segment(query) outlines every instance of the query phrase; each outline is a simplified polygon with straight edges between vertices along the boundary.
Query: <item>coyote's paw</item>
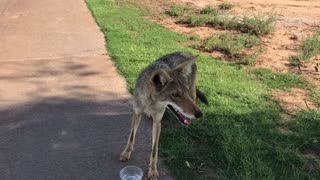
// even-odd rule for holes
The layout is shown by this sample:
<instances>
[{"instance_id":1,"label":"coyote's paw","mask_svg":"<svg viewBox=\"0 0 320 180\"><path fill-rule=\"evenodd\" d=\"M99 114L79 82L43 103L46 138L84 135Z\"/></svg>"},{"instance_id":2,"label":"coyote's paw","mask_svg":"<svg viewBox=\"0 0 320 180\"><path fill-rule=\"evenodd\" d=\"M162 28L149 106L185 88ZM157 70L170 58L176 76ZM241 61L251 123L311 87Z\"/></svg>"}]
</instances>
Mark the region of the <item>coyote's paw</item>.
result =
<instances>
[{"instance_id":1,"label":"coyote's paw","mask_svg":"<svg viewBox=\"0 0 320 180\"><path fill-rule=\"evenodd\" d=\"M129 152L125 150L125 151L122 152L120 156L120 160L124 162L124 161L128 161L130 159L131 155L131 151L129 151Z\"/></svg>"},{"instance_id":2,"label":"coyote's paw","mask_svg":"<svg viewBox=\"0 0 320 180\"><path fill-rule=\"evenodd\" d=\"M157 170L149 170L148 174L146 178L148 180L159 180L159 174Z\"/></svg>"}]
</instances>

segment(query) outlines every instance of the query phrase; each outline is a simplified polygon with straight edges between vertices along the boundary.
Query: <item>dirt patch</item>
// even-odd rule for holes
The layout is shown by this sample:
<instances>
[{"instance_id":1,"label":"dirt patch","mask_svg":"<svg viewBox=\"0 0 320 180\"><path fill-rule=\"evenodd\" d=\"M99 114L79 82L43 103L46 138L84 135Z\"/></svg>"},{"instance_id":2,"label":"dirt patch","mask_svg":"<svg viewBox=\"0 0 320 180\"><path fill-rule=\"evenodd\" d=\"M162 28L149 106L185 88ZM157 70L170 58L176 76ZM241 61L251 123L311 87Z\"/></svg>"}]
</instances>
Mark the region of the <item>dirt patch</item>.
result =
<instances>
[{"instance_id":1,"label":"dirt patch","mask_svg":"<svg viewBox=\"0 0 320 180\"><path fill-rule=\"evenodd\" d=\"M309 81L316 85L320 85L320 72L315 71L316 63L320 64L320 54L314 57L309 61L301 66L300 70L296 67L290 66L289 57L297 54L304 38L320 30L320 1L316 0L285 0L281 1L265 0L228 0L228 2L236 6L232 9L224 12L230 15L258 15L270 13L275 14L278 18L275 32L261 38L261 53L256 56L256 60L253 68L265 68L284 73L291 72L302 75ZM215 29L211 27L193 27L183 24L177 23L177 19L164 15L163 12L168 11L173 4L185 5L189 5L199 9L209 5L216 7L222 3L222 1L200 0L195 1L191 0L161 0L156 3L145 5L154 12L154 17L148 17L149 20L175 32L186 35L189 37L206 38L216 34L228 32L234 34L238 32L234 31ZM290 91L275 91L273 95L277 99L284 110L289 114L293 114L301 110L316 109L316 107L308 98L310 91L299 89L293 89ZM216 58L224 59L224 55L220 52L215 51L208 54ZM282 119L289 119L289 116L284 118Z\"/></svg>"},{"instance_id":2,"label":"dirt patch","mask_svg":"<svg viewBox=\"0 0 320 180\"><path fill-rule=\"evenodd\" d=\"M213 1L211 0L196 0L198 1L190 0L175 0L171 2L183 4L187 4L196 6L200 8L204 8L206 6L210 5L214 5Z\"/></svg>"},{"instance_id":3,"label":"dirt patch","mask_svg":"<svg viewBox=\"0 0 320 180\"><path fill-rule=\"evenodd\" d=\"M297 54L297 49L302 45L302 41L305 37L314 33L315 32L320 30L320 1L310 0L305 0L297 1L291 0L277 1L277 2L268 0L262 1L263 0L248 1L244 2L240 0L232 0L228 1L239 5L231 11L237 14L240 14L248 12L257 13L265 13L272 12L278 15L279 19L276 25L276 31L270 35L263 38L263 45L262 43L263 52L257 57L255 67L269 68L279 72L292 72L303 75L307 79L315 84L320 85L320 72L316 72L314 68L315 65L320 62L319 58L312 58L309 62L304 64L300 71L295 67L290 66L289 57Z\"/></svg>"},{"instance_id":4,"label":"dirt patch","mask_svg":"<svg viewBox=\"0 0 320 180\"><path fill-rule=\"evenodd\" d=\"M286 114L292 115L302 110L317 110L317 106L312 102L308 99L309 95L310 92L306 90L295 88L294 88L289 91L284 91L278 90L274 91L273 96L279 103L282 108ZM284 120L286 119L288 118L284 118Z\"/></svg>"},{"instance_id":5,"label":"dirt patch","mask_svg":"<svg viewBox=\"0 0 320 180\"><path fill-rule=\"evenodd\" d=\"M227 2L234 4L235 7L225 13L232 15L258 15L271 13L276 15L278 19L275 32L262 38L262 43L261 47L262 51L256 58L256 62L253 68L265 68L272 69L278 72L292 72L303 75L303 76L314 84L320 85L320 72L316 72L314 67L318 63L320 63L319 57L312 58L308 63L303 64L301 71L297 68L290 65L289 57L297 54L297 50L302 44L302 40L307 36L312 34L317 31L320 31L320 1L316 0L285 0L281 1L263 0L250 0L246 1L242 0L228 0ZM176 19L165 16L155 16L151 18L153 22L157 23L173 31L190 36L197 36L201 38L205 38L213 35L214 34L227 32L223 30L218 30L208 27L192 27L185 25L176 23ZM159 3L147 5L158 12L166 10L173 4L190 5L198 8L202 8L208 5L211 5L216 7L222 3L222 1L199 0L195 1L189 0L167 0L157 2Z\"/></svg>"}]
</instances>

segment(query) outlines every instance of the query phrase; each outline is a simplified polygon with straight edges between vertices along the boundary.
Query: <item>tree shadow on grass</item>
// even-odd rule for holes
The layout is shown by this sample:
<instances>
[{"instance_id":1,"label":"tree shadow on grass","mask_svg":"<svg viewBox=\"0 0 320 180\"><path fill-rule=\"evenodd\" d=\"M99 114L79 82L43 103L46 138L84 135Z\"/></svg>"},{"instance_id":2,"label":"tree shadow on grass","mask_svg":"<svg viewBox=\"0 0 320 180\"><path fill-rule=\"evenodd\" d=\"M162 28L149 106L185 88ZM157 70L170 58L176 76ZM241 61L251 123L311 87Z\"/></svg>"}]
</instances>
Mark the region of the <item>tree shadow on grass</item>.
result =
<instances>
[{"instance_id":1,"label":"tree shadow on grass","mask_svg":"<svg viewBox=\"0 0 320 180\"><path fill-rule=\"evenodd\" d=\"M320 122L315 126L316 120L308 122L304 120L302 121L310 125L304 125L295 129L291 128L292 124L297 123L297 119L291 121L287 126L293 132L287 133L279 132L279 127L284 126L279 123L279 110L270 108L268 109L256 109L249 113L221 113L207 112L201 120L193 122L193 125L186 127L167 125L167 129L163 130L163 137L161 145L161 150L162 154L178 179L184 179L192 177L202 179L217 179L221 178L234 179L268 179L272 177L278 179L293 179L299 177L303 179L314 178L319 178L320 167L318 154L313 152L311 157L305 154L305 148L312 152L320 151L319 145L313 144L309 137L315 137L318 132L317 128L320 124ZM310 136L306 134L308 129Z\"/></svg>"}]
</instances>

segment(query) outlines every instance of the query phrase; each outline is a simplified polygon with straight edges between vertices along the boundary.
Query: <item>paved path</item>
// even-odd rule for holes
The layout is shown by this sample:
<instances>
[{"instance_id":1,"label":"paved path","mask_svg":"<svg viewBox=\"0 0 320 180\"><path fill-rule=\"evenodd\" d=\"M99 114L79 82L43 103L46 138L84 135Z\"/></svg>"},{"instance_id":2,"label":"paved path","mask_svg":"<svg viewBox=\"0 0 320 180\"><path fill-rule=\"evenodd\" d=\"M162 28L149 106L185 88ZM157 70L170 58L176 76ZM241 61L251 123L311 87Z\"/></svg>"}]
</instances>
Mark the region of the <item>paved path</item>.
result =
<instances>
[{"instance_id":1,"label":"paved path","mask_svg":"<svg viewBox=\"0 0 320 180\"><path fill-rule=\"evenodd\" d=\"M124 79L118 75L109 57L105 53L104 38L94 21L83 0L0 0L0 180L42 180L46 179L63 180L109 180L118 179L119 170L126 165L137 165L147 172L151 142L151 124L147 120L143 120L137 135L137 142L132 160L126 163L122 163L118 160L120 152L124 148L129 131L131 108L128 104L128 96ZM161 164L159 168L162 179L171 179Z\"/></svg>"}]
</instances>

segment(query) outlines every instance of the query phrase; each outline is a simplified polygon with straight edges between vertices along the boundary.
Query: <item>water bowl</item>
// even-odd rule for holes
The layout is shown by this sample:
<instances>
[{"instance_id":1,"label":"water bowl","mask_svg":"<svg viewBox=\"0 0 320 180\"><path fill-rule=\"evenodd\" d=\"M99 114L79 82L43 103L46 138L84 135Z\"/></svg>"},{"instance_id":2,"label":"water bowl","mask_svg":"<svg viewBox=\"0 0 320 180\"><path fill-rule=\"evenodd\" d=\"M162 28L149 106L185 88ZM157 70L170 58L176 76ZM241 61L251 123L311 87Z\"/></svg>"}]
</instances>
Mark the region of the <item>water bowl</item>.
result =
<instances>
[{"instance_id":1,"label":"water bowl","mask_svg":"<svg viewBox=\"0 0 320 180\"><path fill-rule=\"evenodd\" d=\"M121 180L141 180L143 176L143 170L142 172L141 168L134 166L128 166L123 168L122 168L120 172L120 176Z\"/></svg>"}]
</instances>

